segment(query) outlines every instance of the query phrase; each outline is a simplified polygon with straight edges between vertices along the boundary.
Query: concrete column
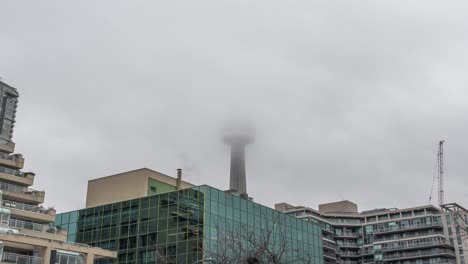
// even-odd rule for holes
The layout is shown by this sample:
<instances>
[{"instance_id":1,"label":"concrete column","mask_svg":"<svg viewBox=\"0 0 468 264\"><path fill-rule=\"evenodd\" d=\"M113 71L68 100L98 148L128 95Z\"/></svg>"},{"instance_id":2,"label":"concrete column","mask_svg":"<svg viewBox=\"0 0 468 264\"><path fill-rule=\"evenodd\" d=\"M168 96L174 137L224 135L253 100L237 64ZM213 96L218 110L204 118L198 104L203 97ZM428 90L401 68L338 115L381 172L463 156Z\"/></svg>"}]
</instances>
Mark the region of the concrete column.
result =
<instances>
[{"instance_id":1,"label":"concrete column","mask_svg":"<svg viewBox=\"0 0 468 264\"><path fill-rule=\"evenodd\" d=\"M86 255L86 264L93 264L94 262L94 255L89 253Z\"/></svg>"},{"instance_id":2,"label":"concrete column","mask_svg":"<svg viewBox=\"0 0 468 264\"><path fill-rule=\"evenodd\" d=\"M44 247L42 254L43 260L43 264L48 264L50 263L51 253L52 248L50 247L46 247L45 249Z\"/></svg>"}]
</instances>

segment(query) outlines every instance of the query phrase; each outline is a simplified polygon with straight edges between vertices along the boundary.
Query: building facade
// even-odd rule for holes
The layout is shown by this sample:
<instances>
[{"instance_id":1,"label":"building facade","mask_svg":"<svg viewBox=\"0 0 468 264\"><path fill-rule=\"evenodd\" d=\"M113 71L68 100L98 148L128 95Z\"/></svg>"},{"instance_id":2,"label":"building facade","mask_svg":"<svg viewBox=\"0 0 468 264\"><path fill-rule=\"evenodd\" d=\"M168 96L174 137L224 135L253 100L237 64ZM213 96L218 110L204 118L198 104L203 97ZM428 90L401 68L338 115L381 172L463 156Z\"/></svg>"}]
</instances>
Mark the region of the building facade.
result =
<instances>
[{"instance_id":1,"label":"building facade","mask_svg":"<svg viewBox=\"0 0 468 264\"><path fill-rule=\"evenodd\" d=\"M38 264L55 262L66 263L83 263L91 261L95 258L115 257L116 253L83 245L66 242L67 234L65 230L59 230L52 224L55 220L56 212L54 208L43 207L45 192L32 189L35 178L35 174L31 172L22 172L25 158L20 154L15 154L15 144L12 140L18 99L18 93L16 89L0 81L0 205L0 262Z\"/></svg>"},{"instance_id":2,"label":"building facade","mask_svg":"<svg viewBox=\"0 0 468 264\"><path fill-rule=\"evenodd\" d=\"M98 260L98 264L117 263L239 263L239 259L253 257L257 257L267 261L271 255L256 256L256 248L261 246L271 249L283 263L323 263L321 230L318 224L301 220L232 194L207 186L199 186L99 206L61 214L57 216L55 224L61 228L68 230L68 240L110 250L118 250L118 260Z\"/></svg>"},{"instance_id":3,"label":"building facade","mask_svg":"<svg viewBox=\"0 0 468 264\"><path fill-rule=\"evenodd\" d=\"M194 185L184 181L182 181L182 170L178 169L178 177L175 178L147 168L142 168L140 169L134 170L95 179L88 181L86 201L86 208L94 207L111 203L133 199L182 189L194 187Z\"/></svg>"},{"instance_id":4,"label":"building facade","mask_svg":"<svg viewBox=\"0 0 468 264\"><path fill-rule=\"evenodd\" d=\"M303 206L294 206L284 203L274 205L277 210L309 222L315 222L321 225L323 236L323 247L324 263L378 263L401 264L451 263L464 264L468 251L466 227L468 212L458 204L452 204L438 208L432 205L403 209L380 209L361 212L357 212L357 205L348 201L343 201L319 206L319 211Z\"/></svg>"}]
</instances>

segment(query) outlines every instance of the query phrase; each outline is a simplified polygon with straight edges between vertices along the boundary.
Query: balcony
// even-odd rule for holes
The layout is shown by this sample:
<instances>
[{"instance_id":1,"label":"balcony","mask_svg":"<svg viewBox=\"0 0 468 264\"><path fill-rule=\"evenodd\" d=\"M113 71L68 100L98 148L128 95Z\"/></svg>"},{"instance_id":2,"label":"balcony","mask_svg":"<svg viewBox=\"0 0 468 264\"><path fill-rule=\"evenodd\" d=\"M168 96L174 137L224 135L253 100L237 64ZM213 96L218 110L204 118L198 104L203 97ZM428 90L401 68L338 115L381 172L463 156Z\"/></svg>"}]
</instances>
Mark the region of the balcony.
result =
<instances>
[{"instance_id":1,"label":"balcony","mask_svg":"<svg viewBox=\"0 0 468 264\"><path fill-rule=\"evenodd\" d=\"M374 251L373 248L367 248L369 249L364 250L366 249L361 250L361 255L366 256L370 255L374 255Z\"/></svg>"},{"instance_id":2,"label":"balcony","mask_svg":"<svg viewBox=\"0 0 468 264\"><path fill-rule=\"evenodd\" d=\"M337 251L337 254L341 256L342 258L345 257L349 257L347 258L354 257L361 257L361 253L357 251Z\"/></svg>"},{"instance_id":3,"label":"balcony","mask_svg":"<svg viewBox=\"0 0 468 264\"><path fill-rule=\"evenodd\" d=\"M401 235L394 237L384 237L386 236L374 238L374 242L377 242L392 241L404 239L416 237L420 237L439 236L444 236L443 231L438 231L440 232L435 231L436 232L432 231L428 232L414 234L411 234L405 233Z\"/></svg>"},{"instance_id":4,"label":"balcony","mask_svg":"<svg viewBox=\"0 0 468 264\"><path fill-rule=\"evenodd\" d=\"M348 242L344 243L338 244L338 247L343 248L359 248L358 244L354 242Z\"/></svg>"},{"instance_id":5,"label":"balcony","mask_svg":"<svg viewBox=\"0 0 468 264\"><path fill-rule=\"evenodd\" d=\"M330 252L324 251L323 254L324 257L329 259L336 260L336 254Z\"/></svg>"},{"instance_id":6,"label":"balcony","mask_svg":"<svg viewBox=\"0 0 468 264\"><path fill-rule=\"evenodd\" d=\"M8 140L2 139L0 139L0 151L9 153L13 153L15 148L15 143L12 142Z\"/></svg>"},{"instance_id":7,"label":"balcony","mask_svg":"<svg viewBox=\"0 0 468 264\"><path fill-rule=\"evenodd\" d=\"M1 201L1 205L5 207L9 208L13 216L17 216L23 219L44 223L49 223L55 221L56 210L52 208L45 208L41 206L37 206L23 203L14 201L6 200L5 199Z\"/></svg>"},{"instance_id":8,"label":"balcony","mask_svg":"<svg viewBox=\"0 0 468 264\"><path fill-rule=\"evenodd\" d=\"M67 240L67 230L60 230L54 227L47 224L42 224L34 222L29 222L17 219L10 219L9 223L9 227L14 229L18 229L21 234L37 236L45 238L61 240Z\"/></svg>"},{"instance_id":9,"label":"balcony","mask_svg":"<svg viewBox=\"0 0 468 264\"><path fill-rule=\"evenodd\" d=\"M0 152L0 165L3 166L12 168L17 169L22 169L24 165L24 159L21 154L8 154Z\"/></svg>"},{"instance_id":10,"label":"balcony","mask_svg":"<svg viewBox=\"0 0 468 264\"><path fill-rule=\"evenodd\" d=\"M444 246L442 247L452 248L452 247L449 242L441 241L432 241L428 242L419 243L405 244L407 245L390 246L382 247L382 251L388 251L386 252L393 251L411 250L418 249L434 247L439 246L437 247Z\"/></svg>"},{"instance_id":11,"label":"balcony","mask_svg":"<svg viewBox=\"0 0 468 264\"><path fill-rule=\"evenodd\" d=\"M41 224L32 222L27 222L22 220L14 219L10 219L9 224L10 227L20 229L24 229L36 231L41 232L45 232L49 230L50 226L48 225Z\"/></svg>"},{"instance_id":12,"label":"balcony","mask_svg":"<svg viewBox=\"0 0 468 264\"><path fill-rule=\"evenodd\" d=\"M31 256L23 255L16 254L4 252L2 255L1 262L4 263L26 264L41 264L43 263L43 259L39 257L35 257Z\"/></svg>"},{"instance_id":13,"label":"balcony","mask_svg":"<svg viewBox=\"0 0 468 264\"><path fill-rule=\"evenodd\" d=\"M437 256L441 256L441 255L449 257L455 257L455 254L453 250L443 249L432 249L434 250L429 250L412 252L398 253L399 254L384 255L383 257L384 261L393 261L397 259L399 260L403 260L417 258L426 257Z\"/></svg>"},{"instance_id":14,"label":"balcony","mask_svg":"<svg viewBox=\"0 0 468 264\"><path fill-rule=\"evenodd\" d=\"M336 244L328 242L329 241L323 241L322 244L324 249L329 249L333 251L337 250L336 249Z\"/></svg>"},{"instance_id":15,"label":"balcony","mask_svg":"<svg viewBox=\"0 0 468 264\"><path fill-rule=\"evenodd\" d=\"M96 247L92 247L88 245L71 242L66 241L66 239L61 239L45 237L41 235L39 236L36 234L32 235L28 234L8 234L0 233L0 239L4 244L6 246L13 245L14 247L23 248L23 245L26 249L30 249L31 246L36 247L43 249L54 249L70 251L83 254L87 254L94 255L94 259L112 258L115 259L117 258L117 252L111 251Z\"/></svg>"},{"instance_id":16,"label":"balcony","mask_svg":"<svg viewBox=\"0 0 468 264\"><path fill-rule=\"evenodd\" d=\"M403 232L407 230L427 229L428 228L443 228L443 227L442 223L426 223L424 224L415 224L403 226L398 226L386 227L375 230L374 229L374 234L383 234L388 233Z\"/></svg>"},{"instance_id":17,"label":"balcony","mask_svg":"<svg viewBox=\"0 0 468 264\"><path fill-rule=\"evenodd\" d=\"M44 201L45 191L39 191L35 190L22 186L0 182L0 188L3 192L3 198L20 202L30 203L37 204L43 203Z\"/></svg>"},{"instance_id":18,"label":"balcony","mask_svg":"<svg viewBox=\"0 0 468 264\"><path fill-rule=\"evenodd\" d=\"M359 236L359 234L354 232L344 232L340 233L335 233L334 236L336 238L358 238Z\"/></svg>"},{"instance_id":19,"label":"balcony","mask_svg":"<svg viewBox=\"0 0 468 264\"><path fill-rule=\"evenodd\" d=\"M33 185L34 177L34 173L28 172L30 173L25 173L21 172L18 170L0 166L0 178L9 182L13 182L16 183L20 185L29 186Z\"/></svg>"}]
</instances>

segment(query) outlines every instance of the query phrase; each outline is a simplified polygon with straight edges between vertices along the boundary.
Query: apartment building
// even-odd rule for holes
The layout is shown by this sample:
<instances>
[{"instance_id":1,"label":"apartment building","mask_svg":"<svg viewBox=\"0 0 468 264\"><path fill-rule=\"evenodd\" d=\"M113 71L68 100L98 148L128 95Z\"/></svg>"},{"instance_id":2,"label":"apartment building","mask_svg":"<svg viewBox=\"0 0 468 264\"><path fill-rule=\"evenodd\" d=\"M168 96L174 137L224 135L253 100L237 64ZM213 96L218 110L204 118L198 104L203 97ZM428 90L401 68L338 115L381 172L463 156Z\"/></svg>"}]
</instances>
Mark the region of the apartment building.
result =
<instances>
[{"instance_id":1,"label":"apartment building","mask_svg":"<svg viewBox=\"0 0 468 264\"><path fill-rule=\"evenodd\" d=\"M56 212L54 208L43 206L45 196L45 192L32 189L36 175L31 172L23 172L24 159L21 154L15 154L15 144L12 140L19 94L16 89L0 81L0 217L0 263L46 264L51 263L71 264L78 263L93 263L95 259L116 257L116 252L91 247L87 245L67 242L67 231L58 229L51 224L55 221Z\"/></svg>"},{"instance_id":2,"label":"apartment building","mask_svg":"<svg viewBox=\"0 0 468 264\"><path fill-rule=\"evenodd\" d=\"M352 264L365 263L412 264L440 264L451 263L464 264L468 251L466 227L468 211L457 204L448 204L439 208L431 205L402 209L381 209L359 212L357 205L349 201L342 201L319 205L319 210L303 206L295 206L285 203L276 204L274 209L287 214L292 215L305 221L319 223L322 228L323 251L324 263L348 263Z\"/></svg>"}]
</instances>

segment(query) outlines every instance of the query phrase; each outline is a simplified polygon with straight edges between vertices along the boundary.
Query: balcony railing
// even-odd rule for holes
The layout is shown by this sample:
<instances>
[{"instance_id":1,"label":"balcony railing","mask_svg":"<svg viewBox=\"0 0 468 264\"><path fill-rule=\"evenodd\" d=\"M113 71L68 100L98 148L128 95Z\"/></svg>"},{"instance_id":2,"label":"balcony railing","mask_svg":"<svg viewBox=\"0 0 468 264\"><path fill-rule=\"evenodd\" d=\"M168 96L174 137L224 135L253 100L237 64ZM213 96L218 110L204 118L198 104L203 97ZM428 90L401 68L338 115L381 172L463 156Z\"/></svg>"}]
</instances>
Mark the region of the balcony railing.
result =
<instances>
[{"instance_id":1,"label":"balcony railing","mask_svg":"<svg viewBox=\"0 0 468 264\"><path fill-rule=\"evenodd\" d=\"M0 173L10 174L11 175L21 177L25 177L24 173L23 173L18 170L2 167L0 165Z\"/></svg>"},{"instance_id":2,"label":"balcony railing","mask_svg":"<svg viewBox=\"0 0 468 264\"><path fill-rule=\"evenodd\" d=\"M11 147L15 145L14 143L8 140L4 139L0 139L0 144L2 145L6 145Z\"/></svg>"},{"instance_id":3,"label":"balcony railing","mask_svg":"<svg viewBox=\"0 0 468 264\"><path fill-rule=\"evenodd\" d=\"M16 209L26 211L43 214L49 215L49 209L47 209L41 206L36 206L19 202L2 199L1 203L3 206Z\"/></svg>"},{"instance_id":4,"label":"balcony railing","mask_svg":"<svg viewBox=\"0 0 468 264\"><path fill-rule=\"evenodd\" d=\"M436 246L445 245L450 246L450 243L445 241L429 241L427 242L406 244L394 246L390 246L382 247L382 250L385 251L391 251L398 250L415 248L431 246Z\"/></svg>"},{"instance_id":5,"label":"balcony railing","mask_svg":"<svg viewBox=\"0 0 468 264\"><path fill-rule=\"evenodd\" d=\"M359 235L358 233L352 232L344 232L340 233L335 233L334 236L337 237L358 237Z\"/></svg>"},{"instance_id":6,"label":"balcony railing","mask_svg":"<svg viewBox=\"0 0 468 264\"><path fill-rule=\"evenodd\" d=\"M351 242L348 242L344 243L338 244L339 247L358 247L358 244L356 243Z\"/></svg>"},{"instance_id":7,"label":"balcony railing","mask_svg":"<svg viewBox=\"0 0 468 264\"><path fill-rule=\"evenodd\" d=\"M1 261L5 263L9 263L26 264L41 264L43 263L43 259L39 257L35 257L31 256L23 255L16 254L4 252L2 255L2 257Z\"/></svg>"},{"instance_id":8,"label":"balcony railing","mask_svg":"<svg viewBox=\"0 0 468 264\"><path fill-rule=\"evenodd\" d=\"M357 251L356 252L354 251L337 251L337 254L343 257L348 257L361 256L361 253Z\"/></svg>"},{"instance_id":9,"label":"balcony railing","mask_svg":"<svg viewBox=\"0 0 468 264\"><path fill-rule=\"evenodd\" d=\"M36 231L41 232L45 232L49 231L51 227L48 225L41 224L32 222L27 222L22 220L14 219L10 219L9 222L9 226L11 227L24 229Z\"/></svg>"},{"instance_id":10,"label":"balcony railing","mask_svg":"<svg viewBox=\"0 0 468 264\"><path fill-rule=\"evenodd\" d=\"M329 241L323 241L323 247L326 248L324 247L334 250L336 249L336 244L328 242Z\"/></svg>"},{"instance_id":11,"label":"balcony railing","mask_svg":"<svg viewBox=\"0 0 468 264\"><path fill-rule=\"evenodd\" d=\"M325 251L323 252L323 256L324 256L335 259L337 258L336 255L336 254Z\"/></svg>"},{"instance_id":12,"label":"balcony railing","mask_svg":"<svg viewBox=\"0 0 468 264\"><path fill-rule=\"evenodd\" d=\"M1 182L0 185L0 189L3 190L15 192L22 193L29 193L38 192L35 190L27 187L21 186L20 186L12 184L5 183Z\"/></svg>"},{"instance_id":13,"label":"balcony railing","mask_svg":"<svg viewBox=\"0 0 468 264\"><path fill-rule=\"evenodd\" d=\"M424 233L412 234L408 235L406 232L404 236L392 237L382 237L374 238L374 242L379 242L393 240L397 240L409 238L416 237L430 236L443 235L443 232L428 232Z\"/></svg>"},{"instance_id":14,"label":"balcony railing","mask_svg":"<svg viewBox=\"0 0 468 264\"><path fill-rule=\"evenodd\" d=\"M430 250L411 252L401 253L388 255L384 255L384 260L390 260L404 258L408 258L424 256L439 255L444 255L448 254L454 256L455 254L453 250L443 249L432 249L434 250Z\"/></svg>"},{"instance_id":15,"label":"balcony railing","mask_svg":"<svg viewBox=\"0 0 468 264\"><path fill-rule=\"evenodd\" d=\"M434 222L432 223L416 224L401 226L397 226L378 228L380 229L374 230L375 235L376 234L381 233L393 232L398 231L411 229L415 229L429 227L442 227L442 223Z\"/></svg>"},{"instance_id":16,"label":"balcony railing","mask_svg":"<svg viewBox=\"0 0 468 264\"><path fill-rule=\"evenodd\" d=\"M1 153L0 151L0 159L5 159L15 161L19 160L19 159L23 157L19 154L11 154Z\"/></svg>"}]
</instances>

